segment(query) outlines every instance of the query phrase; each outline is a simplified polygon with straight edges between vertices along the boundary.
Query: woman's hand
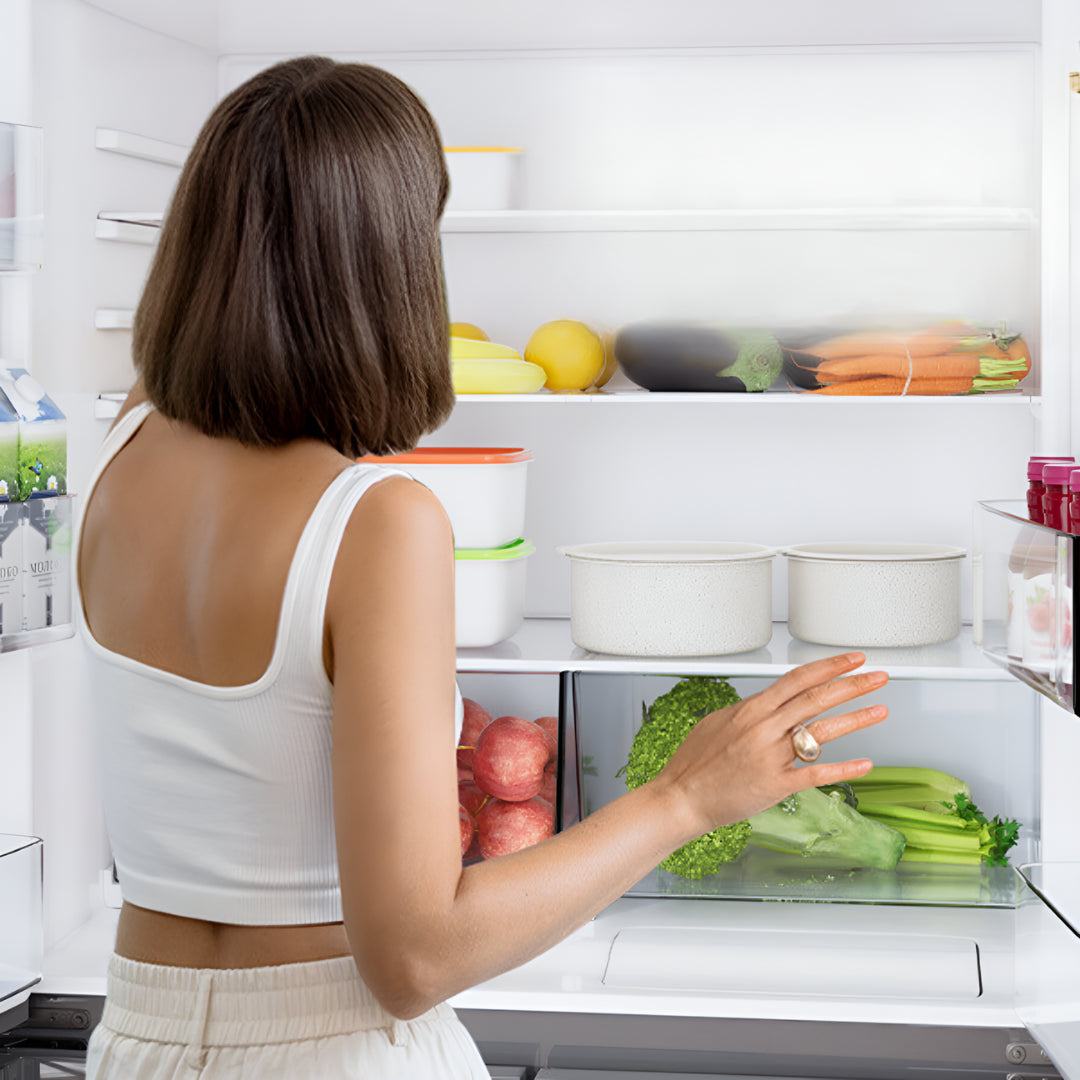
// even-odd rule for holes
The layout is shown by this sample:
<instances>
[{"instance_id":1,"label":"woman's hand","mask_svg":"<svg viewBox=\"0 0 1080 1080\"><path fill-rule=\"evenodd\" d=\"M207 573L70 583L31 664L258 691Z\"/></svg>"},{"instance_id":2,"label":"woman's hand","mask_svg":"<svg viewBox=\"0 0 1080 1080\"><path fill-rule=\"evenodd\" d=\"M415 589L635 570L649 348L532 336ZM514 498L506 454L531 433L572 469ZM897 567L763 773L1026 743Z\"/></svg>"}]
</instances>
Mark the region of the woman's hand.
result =
<instances>
[{"instance_id":1,"label":"woman's hand","mask_svg":"<svg viewBox=\"0 0 1080 1080\"><path fill-rule=\"evenodd\" d=\"M660 787L691 838L749 817L776 804L798 790L850 780L868 773L873 763L865 759L799 767L791 737L797 725L806 724L821 745L885 719L888 710L882 705L872 705L836 716L815 720L820 714L883 687L889 678L882 671L848 675L866 660L860 652L820 660L792 670L763 691L707 716L697 723L661 772L649 784Z\"/></svg>"}]
</instances>

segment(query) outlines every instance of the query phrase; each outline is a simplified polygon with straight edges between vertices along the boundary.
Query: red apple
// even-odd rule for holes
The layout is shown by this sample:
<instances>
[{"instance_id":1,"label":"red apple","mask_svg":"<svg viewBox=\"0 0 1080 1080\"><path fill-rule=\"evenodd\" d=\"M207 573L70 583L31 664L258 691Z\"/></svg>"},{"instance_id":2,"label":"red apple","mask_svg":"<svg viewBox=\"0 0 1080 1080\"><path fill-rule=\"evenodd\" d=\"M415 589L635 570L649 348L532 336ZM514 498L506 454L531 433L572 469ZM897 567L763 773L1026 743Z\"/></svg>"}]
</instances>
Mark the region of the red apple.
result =
<instances>
[{"instance_id":1,"label":"red apple","mask_svg":"<svg viewBox=\"0 0 1080 1080\"><path fill-rule=\"evenodd\" d=\"M487 859L521 850L553 835L554 829L554 807L545 800L535 797L526 801L510 802L493 799L486 804L476 818L478 840L482 857Z\"/></svg>"},{"instance_id":2,"label":"red apple","mask_svg":"<svg viewBox=\"0 0 1080 1080\"><path fill-rule=\"evenodd\" d=\"M555 753L554 743L544 730L533 723L516 716L504 716L494 720L481 731L473 759L474 782L487 794L506 801L521 802L538 795L542 785L544 768Z\"/></svg>"},{"instance_id":3,"label":"red apple","mask_svg":"<svg viewBox=\"0 0 1080 1080\"><path fill-rule=\"evenodd\" d=\"M463 858L472 843L475 829L475 825L472 816L464 806L459 803L459 819L461 846L461 853Z\"/></svg>"},{"instance_id":4,"label":"red apple","mask_svg":"<svg viewBox=\"0 0 1080 1080\"><path fill-rule=\"evenodd\" d=\"M535 723L548 733L551 738L557 745L559 736L558 733L558 718L554 716L544 716L536 719Z\"/></svg>"},{"instance_id":5,"label":"red apple","mask_svg":"<svg viewBox=\"0 0 1080 1080\"><path fill-rule=\"evenodd\" d=\"M492 721L491 715L474 700L463 697L464 715L461 733L458 741L457 758L459 767L471 768L474 752L480 732Z\"/></svg>"},{"instance_id":6,"label":"red apple","mask_svg":"<svg viewBox=\"0 0 1080 1080\"><path fill-rule=\"evenodd\" d=\"M480 849L478 837L474 829L474 834L470 845L463 857L464 861L479 860L483 858Z\"/></svg>"},{"instance_id":7,"label":"red apple","mask_svg":"<svg viewBox=\"0 0 1080 1080\"><path fill-rule=\"evenodd\" d=\"M466 768L458 765L457 770L457 778L459 783L471 783L473 780L473 773L471 767Z\"/></svg>"},{"instance_id":8,"label":"red apple","mask_svg":"<svg viewBox=\"0 0 1080 1080\"><path fill-rule=\"evenodd\" d=\"M459 796L459 803L474 817L489 797L474 782L464 782L458 784Z\"/></svg>"},{"instance_id":9,"label":"red apple","mask_svg":"<svg viewBox=\"0 0 1080 1080\"><path fill-rule=\"evenodd\" d=\"M539 797L553 804L553 806L556 802L557 794L557 766L556 762L552 761L545 768Z\"/></svg>"}]
</instances>

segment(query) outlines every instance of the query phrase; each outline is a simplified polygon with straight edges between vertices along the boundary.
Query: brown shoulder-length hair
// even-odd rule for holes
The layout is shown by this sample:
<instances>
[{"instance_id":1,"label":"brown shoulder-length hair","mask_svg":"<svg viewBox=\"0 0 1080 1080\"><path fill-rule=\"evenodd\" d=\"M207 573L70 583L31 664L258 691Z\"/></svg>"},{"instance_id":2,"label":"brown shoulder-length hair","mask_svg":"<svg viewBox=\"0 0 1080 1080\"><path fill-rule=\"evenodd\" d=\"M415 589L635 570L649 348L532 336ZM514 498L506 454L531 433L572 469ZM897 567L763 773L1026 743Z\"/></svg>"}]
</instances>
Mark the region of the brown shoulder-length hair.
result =
<instances>
[{"instance_id":1,"label":"brown shoulder-length hair","mask_svg":"<svg viewBox=\"0 0 1080 1080\"><path fill-rule=\"evenodd\" d=\"M407 450L446 419L453 405L447 306L438 227L450 186L438 128L420 98L399 79L376 67L307 56L270 66L219 102L201 131L179 178L135 320L132 354L148 396L160 412L212 436L231 437L251 446L276 446L304 436L322 440L350 457Z\"/></svg>"}]
</instances>

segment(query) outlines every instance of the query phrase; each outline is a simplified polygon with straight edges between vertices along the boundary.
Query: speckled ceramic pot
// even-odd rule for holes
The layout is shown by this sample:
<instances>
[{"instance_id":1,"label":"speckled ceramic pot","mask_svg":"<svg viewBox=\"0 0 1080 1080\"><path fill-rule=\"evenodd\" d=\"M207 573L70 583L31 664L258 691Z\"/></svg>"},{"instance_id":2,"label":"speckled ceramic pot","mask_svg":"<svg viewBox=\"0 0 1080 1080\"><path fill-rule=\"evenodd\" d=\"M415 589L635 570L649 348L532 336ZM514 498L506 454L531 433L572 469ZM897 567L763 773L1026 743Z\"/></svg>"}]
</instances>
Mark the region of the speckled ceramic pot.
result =
<instances>
[{"instance_id":1,"label":"speckled ceramic pot","mask_svg":"<svg viewBox=\"0 0 1080 1080\"><path fill-rule=\"evenodd\" d=\"M576 646L593 652L639 656L695 656L737 653L764 647L772 636L772 562L776 550L752 543L669 541L596 543L558 548L571 559L571 636Z\"/></svg>"},{"instance_id":2,"label":"speckled ceramic pot","mask_svg":"<svg viewBox=\"0 0 1080 1080\"><path fill-rule=\"evenodd\" d=\"M960 565L967 552L962 548L931 544L833 542L800 545L783 549L788 559L788 616L790 633L800 640L825 645L856 648L922 646L950 640L960 633Z\"/></svg>"}]
</instances>

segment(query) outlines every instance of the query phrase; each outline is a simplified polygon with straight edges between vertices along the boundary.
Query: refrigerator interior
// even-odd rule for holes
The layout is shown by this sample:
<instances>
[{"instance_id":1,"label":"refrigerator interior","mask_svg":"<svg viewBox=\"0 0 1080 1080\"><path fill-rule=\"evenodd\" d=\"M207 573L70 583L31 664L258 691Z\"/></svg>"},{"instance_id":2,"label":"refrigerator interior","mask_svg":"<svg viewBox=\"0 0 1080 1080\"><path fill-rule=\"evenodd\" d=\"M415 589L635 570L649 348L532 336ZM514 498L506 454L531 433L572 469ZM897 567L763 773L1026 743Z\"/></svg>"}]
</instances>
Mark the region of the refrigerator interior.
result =
<instances>
[{"instance_id":1,"label":"refrigerator interior","mask_svg":"<svg viewBox=\"0 0 1080 1080\"><path fill-rule=\"evenodd\" d=\"M868 5L842 0L795 4L561 2L513 13L487 0L447 6L428 0L362 10L328 0L301 5L234 0L176 5L118 0L8 0L11 34L0 36L0 106L45 131L44 267L33 276L0 274L0 354L31 369L69 416L70 491L83 487L110 411L98 396L131 386L130 321L153 250L154 227L102 228L99 214L166 213L180 158L217 98L275 59L306 50L377 63L413 84L433 109L447 145L513 145L524 148L522 208L501 216L463 211L443 223L450 312L519 350L543 320L572 317L607 327L655 316L773 325L945 317L1004 323L1030 341L1036 366L1018 392L994 398L807 400L791 394L683 396L622 391L601 397L463 398L429 445L523 446L532 450L525 535L538 547L528 566L527 616L550 623L568 616L569 570L556 545L616 539L721 539L777 544L845 539L937 542L971 548L973 507L981 500L1022 498L1027 455L1070 452L1070 356L1080 324L1068 286L1069 243L1076 247L1068 152L1070 128L1075 161L1079 107L1065 99L1064 72L1079 65L1080 16L1066 0ZM1077 723L1018 682L965 680L955 666L947 678L893 671L891 720L865 737L867 754L950 770L985 792L988 807L1028 823L1023 859L1080 860L1077 793L1067 766L1080 749ZM46 946L68 937L99 907L107 860L77 642L60 642L0 658L13 707L1 744L13 778L0 794L0 828L44 837ZM557 672L574 668L572 649L555 669L509 642L497 671L462 674L462 689L494 712L565 713ZM580 736L591 757L615 760L649 671L581 675ZM155 139L156 157L98 148L98 128ZM748 689L779 673L777 663L714 659L713 673L738 670ZM1013 903L999 877L979 874L977 903ZM787 617L783 565L774 575L774 620ZM964 905L963 889L949 887L930 901ZM974 617L970 574L964 573L963 619ZM825 899L871 900L857 890Z\"/></svg>"}]
</instances>

